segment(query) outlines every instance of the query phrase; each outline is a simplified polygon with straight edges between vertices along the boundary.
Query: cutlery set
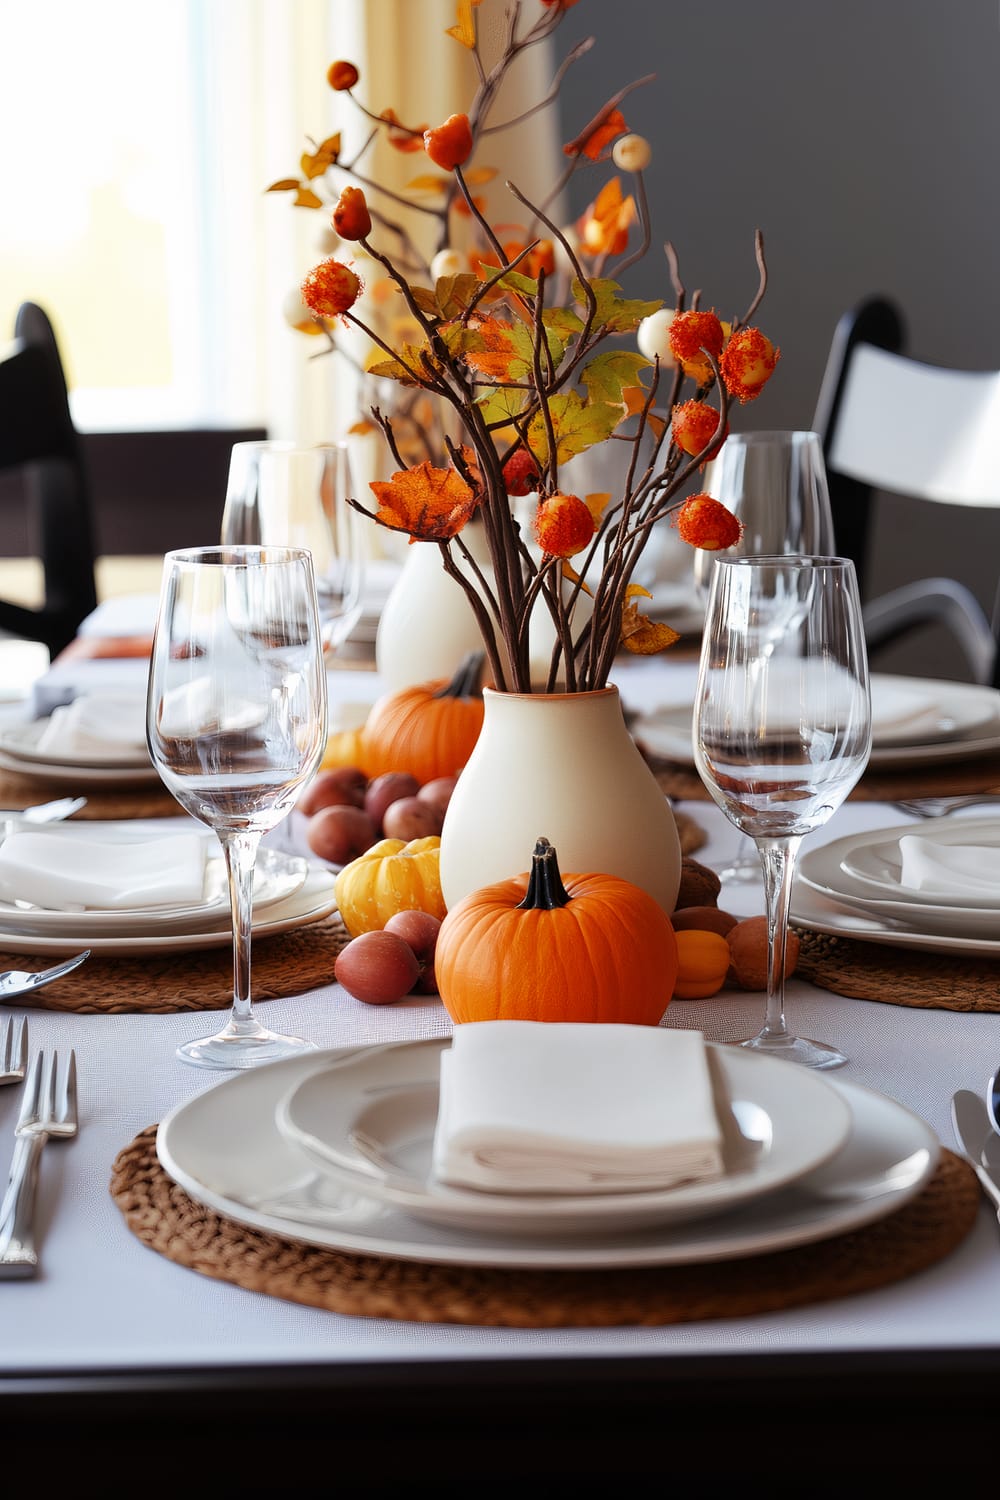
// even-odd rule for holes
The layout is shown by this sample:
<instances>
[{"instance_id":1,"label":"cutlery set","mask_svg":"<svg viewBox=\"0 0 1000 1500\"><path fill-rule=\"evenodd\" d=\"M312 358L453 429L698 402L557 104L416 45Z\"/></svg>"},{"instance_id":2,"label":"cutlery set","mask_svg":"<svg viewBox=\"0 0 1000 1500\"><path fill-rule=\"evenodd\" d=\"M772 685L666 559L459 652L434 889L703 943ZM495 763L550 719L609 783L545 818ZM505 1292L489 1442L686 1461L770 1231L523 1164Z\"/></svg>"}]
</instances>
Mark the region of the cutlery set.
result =
<instances>
[{"instance_id":1,"label":"cutlery set","mask_svg":"<svg viewBox=\"0 0 1000 1500\"><path fill-rule=\"evenodd\" d=\"M34 1212L42 1153L47 1141L73 1139L78 1131L77 1087L75 1053L70 1051L65 1067L61 1069L58 1054L38 1050L27 1065L27 1023L23 1018L17 1023L9 1017L0 1044L0 1085L25 1082L7 1185L0 1207L0 1280L32 1277L39 1267L34 1227Z\"/></svg>"}]
</instances>

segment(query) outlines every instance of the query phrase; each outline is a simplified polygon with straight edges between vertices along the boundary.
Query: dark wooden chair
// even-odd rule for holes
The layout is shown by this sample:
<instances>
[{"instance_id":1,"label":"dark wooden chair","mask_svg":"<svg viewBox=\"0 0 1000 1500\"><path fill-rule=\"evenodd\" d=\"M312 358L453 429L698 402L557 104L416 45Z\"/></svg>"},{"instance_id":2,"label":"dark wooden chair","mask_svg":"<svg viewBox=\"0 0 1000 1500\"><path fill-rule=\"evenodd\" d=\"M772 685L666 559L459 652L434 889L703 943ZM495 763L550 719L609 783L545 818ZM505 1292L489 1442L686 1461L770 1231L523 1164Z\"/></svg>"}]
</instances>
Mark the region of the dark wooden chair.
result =
<instances>
[{"instance_id":1,"label":"dark wooden chair","mask_svg":"<svg viewBox=\"0 0 1000 1500\"><path fill-rule=\"evenodd\" d=\"M0 632L43 643L53 656L72 639L81 621L97 604L90 479L82 444L71 417L62 362L50 320L40 306L25 301L16 315L13 343L0 355L0 471L9 471L18 478L28 550L42 561L44 602L36 608L0 598Z\"/></svg>"},{"instance_id":2,"label":"dark wooden chair","mask_svg":"<svg viewBox=\"0 0 1000 1500\"><path fill-rule=\"evenodd\" d=\"M957 643L973 681L1000 686L1000 588L990 618L968 578L944 576L914 577L880 593L872 587L877 508L887 494L930 503L943 538L948 517L936 519L937 506L1000 512L1000 372L963 370L925 364L904 354L905 328L899 309L886 297L871 297L841 318L834 335L813 423L823 442L838 553L852 557L858 570L870 650L891 645L923 626L942 626ZM908 555L909 519L893 543L897 556Z\"/></svg>"}]
</instances>

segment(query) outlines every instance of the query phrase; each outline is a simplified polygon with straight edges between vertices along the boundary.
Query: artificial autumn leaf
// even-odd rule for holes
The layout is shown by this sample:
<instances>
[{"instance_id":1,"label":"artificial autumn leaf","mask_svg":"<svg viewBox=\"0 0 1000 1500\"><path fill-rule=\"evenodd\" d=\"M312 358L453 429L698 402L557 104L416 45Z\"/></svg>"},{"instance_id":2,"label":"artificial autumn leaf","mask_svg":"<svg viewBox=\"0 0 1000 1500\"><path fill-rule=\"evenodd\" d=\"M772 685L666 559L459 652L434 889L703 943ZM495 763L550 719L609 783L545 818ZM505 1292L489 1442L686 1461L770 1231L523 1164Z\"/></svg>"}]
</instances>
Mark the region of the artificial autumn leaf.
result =
<instances>
[{"instance_id":1,"label":"artificial autumn leaf","mask_svg":"<svg viewBox=\"0 0 1000 1500\"><path fill-rule=\"evenodd\" d=\"M570 583L574 585L579 584L581 591L592 597L593 597L593 590L586 582L573 568L568 559L563 559L561 570L563 578Z\"/></svg>"},{"instance_id":2,"label":"artificial autumn leaf","mask_svg":"<svg viewBox=\"0 0 1000 1500\"><path fill-rule=\"evenodd\" d=\"M534 363L534 334L531 328L521 323L509 323L498 318L477 318L474 325L482 340L482 349L468 351L466 357L467 363L479 373L503 381L519 383L530 378ZM558 367L565 351L563 342L546 330L546 341L554 367Z\"/></svg>"},{"instance_id":3,"label":"artificial autumn leaf","mask_svg":"<svg viewBox=\"0 0 1000 1500\"><path fill-rule=\"evenodd\" d=\"M458 0L456 26L446 28L446 33L468 49L473 49L476 42L476 29L473 14L473 10L481 4L483 0Z\"/></svg>"},{"instance_id":4,"label":"artificial autumn leaf","mask_svg":"<svg viewBox=\"0 0 1000 1500\"><path fill-rule=\"evenodd\" d=\"M388 528L409 533L412 541L441 541L449 539L460 531L477 508L479 497L454 468L440 469L426 461L410 469L398 471L387 481L370 481L370 487L379 502L377 520Z\"/></svg>"},{"instance_id":5,"label":"artificial autumn leaf","mask_svg":"<svg viewBox=\"0 0 1000 1500\"><path fill-rule=\"evenodd\" d=\"M420 385L425 368L425 360L433 361L429 345L404 343L398 350L398 358L383 360L369 366L369 373L379 377L393 379L404 385Z\"/></svg>"},{"instance_id":6,"label":"artificial autumn leaf","mask_svg":"<svg viewBox=\"0 0 1000 1500\"><path fill-rule=\"evenodd\" d=\"M621 633L621 642L631 654L650 655L656 654L674 644L680 639L680 634L664 623L651 621L640 613L638 605L628 597L622 608ZM640 593L648 595L648 591L639 589L633 586L627 590L627 594Z\"/></svg>"},{"instance_id":7,"label":"artificial autumn leaf","mask_svg":"<svg viewBox=\"0 0 1000 1500\"><path fill-rule=\"evenodd\" d=\"M476 398L476 404L486 425L489 430L499 433L521 414L529 399L529 392L499 385L487 389L484 393Z\"/></svg>"},{"instance_id":8,"label":"artificial autumn leaf","mask_svg":"<svg viewBox=\"0 0 1000 1500\"><path fill-rule=\"evenodd\" d=\"M609 332L632 332L644 318L659 310L663 305L661 300L626 299L617 295L621 289L619 283L607 278L599 278L589 282L596 304L595 325ZM572 286L573 295L579 302L586 303L583 285L576 279Z\"/></svg>"},{"instance_id":9,"label":"artificial autumn leaf","mask_svg":"<svg viewBox=\"0 0 1000 1500\"><path fill-rule=\"evenodd\" d=\"M589 361L580 371L580 379L587 389L592 400L602 400L612 403L624 402L623 390L637 384L639 371L650 367L650 361L641 354L624 350L609 350L599 354Z\"/></svg>"},{"instance_id":10,"label":"artificial autumn leaf","mask_svg":"<svg viewBox=\"0 0 1000 1500\"><path fill-rule=\"evenodd\" d=\"M451 184L449 178L433 174L422 174L407 182L407 191L444 193Z\"/></svg>"},{"instance_id":11,"label":"artificial autumn leaf","mask_svg":"<svg viewBox=\"0 0 1000 1500\"><path fill-rule=\"evenodd\" d=\"M549 413L556 440L556 460L561 464L608 438L623 419L623 409L600 402L585 402L577 391L552 395L548 402ZM548 463L548 446L547 427L541 415L536 415L531 422L528 435L530 447L543 465Z\"/></svg>"},{"instance_id":12,"label":"artificial autumn leaf","mask_svg":"<svg viewBox=\"0 0 1000 1500\"><path fill-rule=\"evenodd\" d=\"M298 206L316 209L324 207L323 201L310 189L303 186L298 191L293 202L293 206Z\"/></svg>"},{"instance_id":13,"label":"artificial autumn leaf","mask_svg":"<svg viewBox=\"0 0 1000 1500\"><path fill-rule=\"evenodd\" d=\"M579 219L576 226L581 242L580 249L592 255L619 254L626 248L629 228L638 216L633 196L623 197L620 179L616 176L603 187L595 200Z\"/></svg>"},{"instance_id":14,"label":"artificial autumn leaf","mask_svg":"<svg viewBox=\"0 0 1000 1500\"><path fill-rule=\"evenodd\" d=\"M363 418L351 425L347 430L347 435L368 435L376 432L378 429L375 423L369 419Z\"/></svg>"},{"instance_id":15,"label":"artificial autumn leaf","mask_svg":"<svg viewBox=\"0 0 1000 1500\"><path fill-rule=\"evenodd\" d=\"M583 321L575 311L569 308L545 308L542 314L542 321L545 328L558 336L565 345L572 337L582 332L584 325Z\"/></svg>"},{"instance_id":16,"label":"artificial autumn leaf","mask_svg":"<svg viewBox=\"0 0 1000 1500\"><path fill-rule=\"evenodd\" d=\"M478 277L468 272L461 272L455 275L441 277L437 280L434 290L435 309L443 319L453 319L462 315L474 300L482 285Z\"/></svg>"},{"instance_id":17,"label":"artificial autumn leaf","mask_svg":"<svg viewBox=\"0 0 1000 1500\"><path fill-rule=\"evenodd\" d=\"M265 191L269 192L288 191L293 191L298 189L300 185L299 179L295 178L280 179L270 185Z\"/></svg>"},{"instance_id":18,"label":"artificial autumn leaf","mask_svg":"<svg viewBox=\"0 0 1000 1500\"><path fill-rule=\"evenodd\" d=\"M341 136L339 132L321 143L313 153L303 153L300 159L301 168L308 181L324 174L328 168L338 160L341 146Z\"/></svg>"},{"instance_id":19,"label":"artificial autumn leaf","mask_svg":"<svg viewBox=\"0 0 1000 1500\"><path fill-rule=\"evenodd\" d=\"M668 425L667 421L650 409L646 410L649 398L649 394L643 386L625 387L622 393L622 397L628 417L638 415L645 410L646 414L645 418L646 424L653 432L657 439L661 438Z\"/></svg>"},{"instance_id":20,"label":"artificial autumn leaf","mask_svg":"<svg viewBox=\"0 0 1000 1500\"><path fill-rule=\"evenodd\" d=\"M576 141L562 147L565 155L573 157L583 154L593 161L597 161L606 146L618 136L623 134L629 129L620 110L614 108L604 120L583 142Z\"/></svg>"},{"instance_id":21,"label":"artificial autumn leaf","mask_svg":"<svg viewBox=\"0 0 1000 1500\"><path fill-rule=\"evenodd\" d=\"M487 166L478 166L464 173L466 184L471 187L483 186L496 178L499 169Z\"/></svg>"},{"instance_id":22,"label":"artificial autumn leaf","mask_svg":"<svg viewBox=\"0 0 1000 1500\"><path fill-rule=\"evenodd\" d=\"M391 107L382 110L379 117L388 125L387 139L394 148L404 153L412 153L423 150L423 132L427 128L426 124L411 130L403 125Z\"/></svg>"},{"instance_id":23,"label":"artificial autumn leaf","mask_svg":"<svg viewBox=\"0 0 1000 1500\"><path fill-rule=\"evenodd\" d=\"M583 496L584 501L590 511L596 527L600 525L604 512L612 498L610 492L596 492Z\"/></svg>"}]
</instances>

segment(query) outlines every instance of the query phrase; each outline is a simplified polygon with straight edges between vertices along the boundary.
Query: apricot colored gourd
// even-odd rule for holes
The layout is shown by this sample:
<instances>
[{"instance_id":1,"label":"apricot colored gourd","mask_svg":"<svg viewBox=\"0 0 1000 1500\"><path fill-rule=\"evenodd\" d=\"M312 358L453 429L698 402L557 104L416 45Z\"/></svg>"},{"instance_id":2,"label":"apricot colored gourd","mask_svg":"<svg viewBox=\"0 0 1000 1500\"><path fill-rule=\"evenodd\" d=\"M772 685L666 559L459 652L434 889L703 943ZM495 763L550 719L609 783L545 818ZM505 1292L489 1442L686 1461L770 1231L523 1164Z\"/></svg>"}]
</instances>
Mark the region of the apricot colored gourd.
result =
<instances>
[{"instance_id":1,"label":"apricot colored gourd","mask_svg":"<svg viewBox=\"0 0 1000 1500\"><path fill-rule=\"evenodd\" d=\"M330 734L321 760L319 769L323 770L341 767L355 767L367 773L365 740L363 727L338 731Z\"/></svg>"},{"instance_id":2,"label":"apricot colored gourd","mask_svg":"<svg viewBox=\"0 0 1000 1500\"><path fill-rule=\"evenodd\" d=\"M456 776L468 760L482 729L484 710L481 681L484 653L471 653L465 657L450 681L435 681L402 688L384 695L372 706L364 727L365 770L373 778L390 771L410 772L421 784L440 778Z\"/></svg>"},{"instance_id":3,"label":"apricot colored gourd","mask_svg":"<svg viewBox=\"0 0 1000 1500\"><path fill-rule=\"evenodd\" d=\"M439 870L440 838L431 836L406 842L400 839L383 839L341 869L335 880L335 897L342 920L352 938L364 932L383 929L390 917L400 910L419 910L441 919L445 916L445 905L441 894Z\"/></svg>"},{"instance_id":4,"label":"apricot colored gourd","mask_svg":"<svg viewBox=\"0 0 1000 1500\"><path fill-rule=\"evenodd\" d=\"M439 993L454 1023L508 1019L562 1022L611 1022L657 1025L669 1004L677 969L677 946L671 922L657 902L642 889L619 877L598 873L560 875L555 850L543 837L535 846L530 872L473 891L450 908L439 930L435 952L435 970Z\"/></svg>"},{"instance_id":5,"label":"apricot colored gourd","mask_svg":"<svg viewBox=\"0 0 1000 1500\"><path fill-rule=\"evenodd\" d=\"M731 959L730 948L725 936L715 930L690 928L677 931L678 966L673 993L675 999L707 998L717 993L726 981Z\"/></svg>"}]
</instances>

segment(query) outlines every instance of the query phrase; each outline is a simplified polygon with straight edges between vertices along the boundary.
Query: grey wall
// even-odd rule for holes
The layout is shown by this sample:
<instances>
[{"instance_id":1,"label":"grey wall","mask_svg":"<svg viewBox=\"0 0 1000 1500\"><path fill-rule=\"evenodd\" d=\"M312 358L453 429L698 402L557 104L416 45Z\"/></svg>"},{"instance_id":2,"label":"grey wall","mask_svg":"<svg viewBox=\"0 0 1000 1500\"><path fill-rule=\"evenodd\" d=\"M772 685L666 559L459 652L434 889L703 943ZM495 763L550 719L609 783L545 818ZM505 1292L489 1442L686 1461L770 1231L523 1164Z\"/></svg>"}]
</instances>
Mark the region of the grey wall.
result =
<instances>
[{"instance_id":1,"label":"grey wall","mask_svg":"<svg viewBox=\"0 0 1000 1500\"><path fill-rule=\"evenodd\" d=\"M896 299L908 326L908 352L924 361L969 368L1000 368L1000 5L997 0L712 0L708 5L661 0L584 0L569 11L558 36L559 57L573 40L593 33L599 44L567 74L562 94L565 139L576 133L615 89L650 71L657 79L631 95L622 106L630 128L650 138L655 156L647 174L654 240L646 259L622 278L630 294L672 299L661 246L668 238L676 245L685 284L722 313L742 311L756 288L753 229L763 231L771 282L757 321L783 350L776 376L758 402L734 413L733 428L810 426L830 340L840 314L866 296L880 291ZM922 571L965 573L990 608L1000 565L1000 527L978 517L948 540L937 513L905 528L908 548L900 549L898 517L890 516L881 586ZM608 169L579 174L571 192L574 213L581 212Z\"/></svg>"}]
</instances>

